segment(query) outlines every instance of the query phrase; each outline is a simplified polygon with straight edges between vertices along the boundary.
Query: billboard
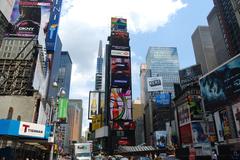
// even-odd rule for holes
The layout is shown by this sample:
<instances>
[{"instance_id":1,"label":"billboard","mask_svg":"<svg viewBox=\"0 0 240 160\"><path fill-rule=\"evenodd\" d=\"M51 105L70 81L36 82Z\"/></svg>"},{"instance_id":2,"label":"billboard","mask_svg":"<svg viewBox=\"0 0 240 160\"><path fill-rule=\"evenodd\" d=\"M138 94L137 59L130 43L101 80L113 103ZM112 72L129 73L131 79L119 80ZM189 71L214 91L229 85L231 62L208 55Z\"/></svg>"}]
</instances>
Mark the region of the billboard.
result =
<instances>
[{"instance_id":1,"label":"billboard","mask_svg":"<svg viewBox=\"0 0 240 160\"><path fill-rule=\"evenodd\" d=\"M219 115L221 124L223 131L223 135L225 140L230 139L232 138L231 134L230 121L229 123L228 113L226 109L219 111Z\"/></svg>"},{"instance_id":2,"label":"billboard","mask_svg":"<svg viewBox=\"0 0 240 160\"><path fill-rule=\"evenodd\" d=\"M91 118L99 113L99 92L95 91L90 91L89 96L89 102L88 117L89 119L93 119Z\"/></svg>"},{"instance_id":3,"label":"billboard","mask_svg":"<svg viewBox=\"0 0 240 160\"><path fill-rule=\"evenodd\" d=\"M132 120L132 104L131 91L130 89L116 88L111 88L110 106L110 110L111 120Z\"/></svg>"},{"instance_id":4,"label":"billboard","mask_svg":"<svg viewBox=\"0 0 240 160\"><path fill-rule=\"evenodd\" d=\"M184 105L179 106L177 110L178 114L179 121L179 125L182 126L188 123L190 123L190 110L188 105L182 104Z\"/></svg>"},{"instance_id":5,"label":"billboard","mask_svg":"<svg viewBox=\"0 0 240 160\"><path fill-rule=\"evenodd\" d=\"M162 77L148 77L147 80L147 84L148 92L162 91L163 90Z\"/></svg>"},{"instance_id":6,"label":"billboard","mask_svg":"<svg viewBox=\"0 0 240 160\"><path fill-rule=\"evenodd\" d=\"M131 72L130 65L130 59L128 58L113 58L115 57L111 58L111 86L114 87L121 87L128 88L130 85L131 75L130 70Z\"/></svg>"},{"instance_id":7,"label":"billboard","mask_svg":"<svg viewBox=\"0 0 240 160\"><path fill-rule=\"evenodd\" d=\"M208 111L213 111L217 109L217 108L225 105L236 100L236 99L240 97L240 55L237 55L237 56L233 58L210 73L206 75L200 79L200 83L201 93L204 99L205 110Z\"/></svg>"},{"instance_id":8,"label":"billboard","mask_svg":"<svg viewBox=\"0 0 240 160\"><path fill-rule=\"evenodd\" d=\"M111 50L111 55L114 56L127 57L131 56L130 55L130 52L129 51L115 50Z\"/></svg>"},{"instance_id":9,"label":"billboard","mask_svg":"<svg viewBox=\"0 0 240 160\"><path fill-rule=\"evenodd\" d=\"M122 46L130 48L129 47L129 34L130 33L126 32L115 31L111 33L111 37L110 38L112 47L113 46Z\"/></svg>"},{"instance_id":10,"label":"billboard","mask_svg":"<svg viewBox=\"0 0 240 160\"><path fill-rule=\"evenodd\" d=\"M51 1L49 0L42 1L40 0L32 2L31 0L16 0L14 5L10 19L10 24L11 24L8 28L7 33L6 31L6 36L23 37L33 37L39 34L40 27L46 30L49 19L51 5Z\"/></svg>"},{"instance_id":11,"label":"billboard","mask_svg":"<svg viewBox=\"0 0 240 160\"><path fill-rule=\"evenodd\" d=\"M167 131L155 131L154 134L154 141L155 147L162 148L166 147L167 143Z\"/></svg>"},{"instance_id":12,"label":"billboard","mask_svg":"<svg viewBox=\"0 0 240 160\"><path fill-rule=\"evenodd\" d=\"M191 123L187 124L183 126L180 127L180 131L181 139L182 144L192 144L193 143L192 138L191 124L189 124Z\"/></svg>"},{"instance_id":13,"label":"billboard","mask_svg":"<svg viewBox=\"0 0 240 160\"><path fill-rule=\"evenodd\" d=\"M112 45L111 48L113 50L117 50L126 51L130 51L130 47L126 46L120 46Z\"/></svg>"},{"instance_id":14,"label":"billboard","mask_svg":"<svg viewBox=\"0 0 240 160\"><path fill-rule=\"evenodd\" d=\"M190 107L190 112L192 122L194 120L201 120L203 117L203 110L201 104L201 99L195 99L191 100L188 104Z\"/></svg>"},{"instance_id":15,"label":"billboard","mask_svg":"<svg viewBox=\"0 0 240 160\"><path fill-rule=\"evenodd\" d=\"M92 129L93 131L97 129L101 128L102 124L102 115L100 114L98 115L96 115L92 116Z\"/></svg>"},{"instance_id":16,"label":"billboard","mask_svg":"<svg viewBox=\"0 0 240 160\"><path fill-rule=\"evenodd\" d=\"M240 138L240 103L236 103L238 104L234 104L232 107L232 109L233 113L236 126L236 129L238 138Z\"/></svg>"},{"instance_id":17,"label":"billboard","mask_svg":"<svg viewBox=\"0 0 240 160\"><path fill-rule=\"evenodd\" d=\"M206 127L204 123L200 122L192 122L192 131L193 143L207 143L208 141L208 137L205 129Z\"/></svg>"},{"instance_id":18,"label":"billboard","mask_svg":"<svg viewBox=\"0 0 240 160\"><path fill-rule=\"evenodd\" d=\"M58 119L65 120L67 119L67 115L68 111L67 112L68 108L68 99L66 98L60 98L58 104Z\"/></svg>"},{"instance_id":19,"label":"billboard","mask_svg":"<svg viewBox=\"0 0 240 160\"><path fill-rule=\"evenodd\" d=\"M54 51L55 49L55 42L57 38L58 27L60 18L60 14L62 5L62 0L53 0L53 6L51 11L50 20L48 27L48 31L46 39L46 46L47 50Z\"/></svg>"},{"instance_id":20,"label":"billboard","mask_svg":"<svg viewBox=\"0 0 240 160\"><path fill-rule=\"evenodd\" d=\"M197 65L196 65L180 70L179 71L180 82L182 89L187 88L185 87L192 86L194 84L198 83L199 78L203 75L202 74L201 65L199 64Z\"/></svg>"},{"instance_id":21,"label":"billboard","mask_svg":"<svg viewBox=\"0 0 240 160\"><path fill-rule=\"evenodd\" d=\"M157 107L170 107L171 99L171 94L169 93L162 93L160 94L155 97L155 101L157 105Z\"/></svg>"},{"instance_id":22,"label":"billboard","mask_svg":"<svg viewBox=\"0 0 240 160\"><path fill-rule=\"evenodd\" d=\"M216 127L216 131L219 143L220 142L224 141L223 127L222 127L220 118L219 111L218 111L214 113L214 119Z\"/></svg>"},{"instance_id":23,"label":"billboard","mask_svg":"<svg viewBox=\"0 0 240 160\"><path fill-rule=\"evenodd\" d=\"M122 18L118 18L112 17L111 20L111 31L120 31L127 32L127 19Z\"/></svg>"},{"instance_id":24,"label":"billboard","mask_svg":"<svg viewBox=\"0 0 240 160\"><path fill-rule=\"evenodd\" d=\"M104 114L105 108L105 92L100 92L100 113L103 114Z\"/></svg>"}]
</instances>

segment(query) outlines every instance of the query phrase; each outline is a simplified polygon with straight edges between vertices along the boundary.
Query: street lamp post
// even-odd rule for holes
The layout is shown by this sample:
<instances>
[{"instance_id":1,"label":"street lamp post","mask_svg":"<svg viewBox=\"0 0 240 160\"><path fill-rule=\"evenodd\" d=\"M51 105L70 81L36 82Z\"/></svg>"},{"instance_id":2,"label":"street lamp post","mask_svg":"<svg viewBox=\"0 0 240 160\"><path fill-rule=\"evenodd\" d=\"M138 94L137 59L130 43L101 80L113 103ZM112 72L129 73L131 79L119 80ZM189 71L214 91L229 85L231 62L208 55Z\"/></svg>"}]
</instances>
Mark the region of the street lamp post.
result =
<instances>
[{"instance_id":1,"label":"street lamp post","mask_svg":"<svg viewBox=\"0 0 240 160\"><path fill-rule=\"evenodd\" d=\"M56 105L54 106L50 106L53 108L52 111L53 113L51 114L52 118L51 116L51 122L53 125L52 140L52 144L50 154L50 158L48 159L53 160L54 150L56 140L55 139L56 129L58 122L57 117L56 113L57 115L58 109L58 101L60 97L64 97L66 93L63 87L62 87L58 90L57 97L57 103L53 103ZM53 82L53 87L55 88L59 87L58 86L57 82ZM54 98L53 99L54 101Z\"/></svg>"}]
</instances>

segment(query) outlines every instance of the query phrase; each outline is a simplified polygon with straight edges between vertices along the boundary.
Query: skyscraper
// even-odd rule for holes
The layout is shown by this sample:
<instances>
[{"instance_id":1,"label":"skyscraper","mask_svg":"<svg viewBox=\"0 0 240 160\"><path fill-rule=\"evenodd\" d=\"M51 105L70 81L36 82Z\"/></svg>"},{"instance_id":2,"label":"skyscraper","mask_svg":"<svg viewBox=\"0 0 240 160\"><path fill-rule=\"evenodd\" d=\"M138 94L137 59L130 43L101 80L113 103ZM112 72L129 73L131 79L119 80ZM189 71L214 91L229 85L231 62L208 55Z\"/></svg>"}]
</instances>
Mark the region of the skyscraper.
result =
<instances>
[{"instance_id":1,"label":"skyscraper","mask_svg":"<svg viewBox=\"0 0 240 160\"><path fill-rule=\"evenodd\" d=\"M207 18L210 32L212 39L213 44L216 56L217 64L218 65L220 65L229 59L231 57L228 54L228 53L224 39L224 36L218 16L220 14L217 8L215 7L213 7L213 8L209 14Z\"/></svg>"},{"instance_id":2,"label":"skyscraper","mask_svg":"<svg viewBox=\"0 0 240 160\"><path fill-rule=\"evenodd\" d=\"M149 47L148 52L146 57L146 61L147 67L150 71L150 76L153 77L162 77L163 83L163 92L168 93L172 93L172 97L174 97L174 83L178 83L179 81L179 77L178 73L179 67L179 62L178 57L177 48L173 47Z\"/></svg>"},{"instance_id":3,"label":"skyscraper","mask_svg":"<svg viewBox=\"0 0 240 160\"><path fill-rule=\"evenodd\" d=\"M216 67L217 67L217 61L215 52L209 28L208 26L198 26L192 35L192 42L196 60L197 64L201 64L201 66L203 74L207 73Z\"/></svg>"},{"instance_id":4,"label":"skyscraper","mask_svg":"<svg viewBox=\"0 0 240 160\"><path fill-rule=\"evenodd\" d=\"M103 65L102 50L102 41L100 40L99 44L99 48L97 62L96 76L95 79L95 90L101 90L102 88L102 69Z\"/></svg>"},{"instance_id":5,"label":"skyscraper","mask_svg":"<svg viewBox=\"0 0 240 160\"><path fill-rule=\"evenodd\" d=\"M240 40L239 42L240 36L240 29L239 18L240 20L239 13L239 0L213 0L214 2L215 7L219 10L219 15L218 15L221 26L223 30L226 46L228 50L228 54L232 57L237 54L240 53Z\"/></svg>"},{"instance_id":6,"label":"skyscraper","mask_svg":"<svg viewBox=\"0 0 240 160\"><path fill-rule=\"evenodd\" d=\"M140 91L140 95L141 105L142 103L144 108L145 100L145 93L144 89L145 85L145 77L147 69L147 65L145 64L141 64L140 69L140 89L141 87Z\"/></svg>"}]
</instances>

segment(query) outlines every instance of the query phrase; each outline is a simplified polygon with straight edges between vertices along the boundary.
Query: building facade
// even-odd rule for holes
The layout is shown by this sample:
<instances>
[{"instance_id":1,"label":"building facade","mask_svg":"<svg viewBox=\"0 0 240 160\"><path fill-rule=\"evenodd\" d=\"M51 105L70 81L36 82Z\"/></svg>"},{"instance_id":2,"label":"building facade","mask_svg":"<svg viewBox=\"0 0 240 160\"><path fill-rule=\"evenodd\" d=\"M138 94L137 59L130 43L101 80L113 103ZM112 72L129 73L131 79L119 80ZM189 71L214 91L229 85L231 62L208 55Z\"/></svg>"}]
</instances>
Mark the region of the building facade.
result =
<instances>
[{"instance_id":1,"label":"building facade","mask_svg":"<svg viewBox=\"0 0 240 160\"><path fill-rule=\"evenodd\" d=\"M178 57L177 48L173 47L149 47L148 52L146 58L147 69L151 70L150 71L150 76L153 77L162 77L163 83L162 82L163 88L163 92L172 94L172 97L174 97L174 83L178 83L179 81L179 77L178 73L179 67L179 62Z\"/></svg>"},{"instance_id":2,"label":"building facade","mask_svg":"<svg viewBox=\"0 0 240 160\"><path fill-rule=\"evenodd\" d=\"M101 90L102 88L102 82L103 68L103 64L102 49L102 41L100 41L99 46L98 56L97 61L97 66L95 80L95 90Z\"/></svg>"},{"instance_id":3,"label":"building facade","mask_svg":"<svg viewBox=\"0 0 240 160\"><path fill-rule=\"evenodd\" d=\"M222 30L220 22L218 16L219 18L219 14L220 14L217 8L215 7L213 7L207 18L210 32L212 39L213 44L216 56L217 64L218 65L220 65L229 59L231 57L228 54L227 48L225 43L223 30Z\"/></svg>"},{"instance_id":4,"label":"building facade","mask_svg":"<svg viewBox=\"0 0 240 160\"><path fill-rule=\"evenodd\" d=\"M195 55L196 61L197 64L201 64L201 67L204 74L207 73L216 67L217 67L217 61L215 52L210 31L208 26L198 26L192 35L192 42Z\"/></svg>"},{"instance_id":5,"label":"building facade","mask_svg":"<svg viewBox=\"0 0 240 160\"><path fill-rule=\"evenodd\" d=\"M219 11L219 21L221 22L221 26L223 30L224 36L224 38L228 52L228 54L232 57L240 53L240 41L239 43L240 35L239 15L239 1L237 0L213 0L214 4L214 5Z\"/></svg>"},{"instance_id":6,"label":"building facade","mask_svg":"<svg viewBox=\"0 0 240 160\"><path fill-rule=\"evenodd\" d=\"M82 100L80 99L71 99L69 100L68 117L68 121L70 129L70 136L69 140L71 143L74 142L79 142L81 141L82 133L82 121L83 115Z\"/></svg>"}]
</instances>

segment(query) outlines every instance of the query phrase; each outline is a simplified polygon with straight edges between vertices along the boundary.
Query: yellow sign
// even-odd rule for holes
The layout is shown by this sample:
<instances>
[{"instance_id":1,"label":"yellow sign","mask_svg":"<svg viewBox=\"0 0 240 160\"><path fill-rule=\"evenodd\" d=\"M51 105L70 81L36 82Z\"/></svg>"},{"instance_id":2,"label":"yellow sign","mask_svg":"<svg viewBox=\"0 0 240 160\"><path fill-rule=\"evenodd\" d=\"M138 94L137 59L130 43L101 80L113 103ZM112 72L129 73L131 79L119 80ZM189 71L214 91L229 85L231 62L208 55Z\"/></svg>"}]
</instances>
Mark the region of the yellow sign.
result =
<instances>
[{"instance_id":1,"label":"yellow sign","mask_svg":"<svg viewBox=\"0 0 240 160\"><path fill-rule=\"evenodd\" d=\"M93 116L92 117L92 129L93 131L99 128L101 128L102 121L101 123L102 119L102 115L100 113L99 115Z\"/></svg>"}]
</instances>

